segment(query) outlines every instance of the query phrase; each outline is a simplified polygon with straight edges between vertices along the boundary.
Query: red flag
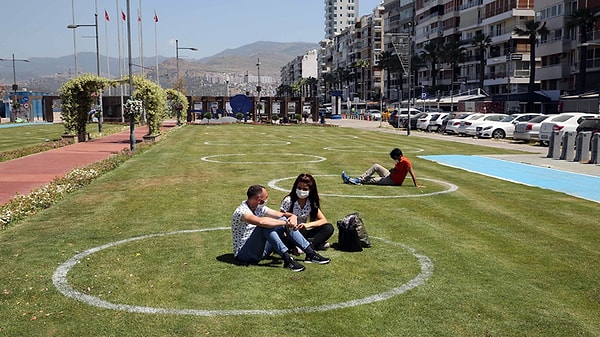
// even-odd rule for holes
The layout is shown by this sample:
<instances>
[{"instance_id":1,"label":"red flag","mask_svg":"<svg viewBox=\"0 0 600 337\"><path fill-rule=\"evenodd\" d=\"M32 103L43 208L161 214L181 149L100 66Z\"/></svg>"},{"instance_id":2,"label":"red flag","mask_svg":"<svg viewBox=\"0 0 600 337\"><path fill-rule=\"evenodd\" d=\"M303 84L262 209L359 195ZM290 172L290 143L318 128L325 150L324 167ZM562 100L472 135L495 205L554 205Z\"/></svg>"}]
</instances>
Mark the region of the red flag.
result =
<instances>
[{"instance_id":1,"label":"red flag","mask_svg":"<svg viewBox=\"0 0 600 337\"><path fill-rule=\"evenodd\" d=\"M142 20L141 15L138 15L138 22L141 22Z\"/></svg>"},{"instance_id":2,"label":"red flag","mask_svg":"<svg viewBox=\"0 0 600 337\"><path fill-rule=\"evenodd\" d=\"M104 11L104 16L106 20L106 21L110 21L110 17L107 11L105 9Z\"/></svg>"},{"instance_id":3,"label":"red flag","mask_svg":"<svg viewBox=\"0 0 600 337\"><path fill-rule=\"evenodd\" d=\"M154 11L154 22L157 23L159 21L156 11Z\"/></svg>"},{"instance_id":4,"label":"red flag","mask_svg":"<svg viewBox=\"0 0 600 337\"><path fill-rule=\"evenodd\" d=\"M122 10L121 14L122 16L122 20L125 21L126 21L126 15Z\"/></svg>"}]
</instances>

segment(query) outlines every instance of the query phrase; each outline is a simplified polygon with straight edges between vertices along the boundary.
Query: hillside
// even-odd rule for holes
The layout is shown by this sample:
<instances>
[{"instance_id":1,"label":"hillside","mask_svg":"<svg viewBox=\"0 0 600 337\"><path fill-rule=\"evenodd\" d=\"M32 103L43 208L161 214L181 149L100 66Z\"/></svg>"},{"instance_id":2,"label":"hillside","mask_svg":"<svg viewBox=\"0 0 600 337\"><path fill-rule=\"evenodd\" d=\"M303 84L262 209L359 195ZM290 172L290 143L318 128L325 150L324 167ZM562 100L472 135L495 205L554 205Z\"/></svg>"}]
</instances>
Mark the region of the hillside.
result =
<instances>
[{"instance_id":1,"label":"hillside","mask_svg":"<svg viewBox=\"0 0 600 337\"><path fill-rule=\"evenodd\" d=\"M257 80L258 71L257 62L260 58L260 68L261 84L266 88L279 82L281 67L307 51L318 48L318 44L302 42L279 42L259 41L233 49L228 49L209 57L194 60L192 52L179 57L179 75L190 94L224 94L225 83L229 78L230 88L237 88L242 91L247 90L252 91ZM56 58L35 57L30 59L28 63L20 61L17 67L17 81L20 87L33 91L56 93L62 84L69 78L75 75L73 55ZM173 87L177 77L177 63L175 57L159 56L159 65L160 83L162 87ZM96 73L96 53L85 52L77 54L78 72L83 73ZM106 56L100 55L101 74L106 77L110 69L110 78L117 78L119 74L119 58L109 58L108 65ZM156 57L144 57L143 63L147 77L152 80L156 80ZM1 67L0 72L0 83L10 86L13 81L12 67ZM135 74L142 71L140 58L133 58ZM127 74L127 60L124 59L121 74ZM245 84L245 75L247 75L249 84Z\"/></svg>"}]
</instances>

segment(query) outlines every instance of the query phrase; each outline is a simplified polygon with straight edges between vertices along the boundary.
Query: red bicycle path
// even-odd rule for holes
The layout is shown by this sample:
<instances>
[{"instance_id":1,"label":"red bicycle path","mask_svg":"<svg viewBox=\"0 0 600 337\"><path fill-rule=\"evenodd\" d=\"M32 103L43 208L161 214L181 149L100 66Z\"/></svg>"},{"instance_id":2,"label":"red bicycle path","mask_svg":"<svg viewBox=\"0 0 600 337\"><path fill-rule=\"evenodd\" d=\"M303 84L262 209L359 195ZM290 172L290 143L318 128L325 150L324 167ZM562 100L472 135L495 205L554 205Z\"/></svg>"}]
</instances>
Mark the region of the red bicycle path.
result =
<instances>
[{"instance_id":1,"label":"red bicycle path","mask_svg":"<svg viewBox=\"0 0 600 337\"><path fill-rule=\"evenodd\" d=\"M6 204L9 200L17 195L26 195L38 188L46 185L56 178L62 177L74 169L84 167L93 163L101 161L122 150L130 148L130 130L128 130L83 142L76 143L55 149L0 163L0 205ZM148 133L148 126L136 126L134 132L136 144L142 142L142 136ZM163 132L177 124L168 120L162 125Z\"/></svg>"}]
</instances>

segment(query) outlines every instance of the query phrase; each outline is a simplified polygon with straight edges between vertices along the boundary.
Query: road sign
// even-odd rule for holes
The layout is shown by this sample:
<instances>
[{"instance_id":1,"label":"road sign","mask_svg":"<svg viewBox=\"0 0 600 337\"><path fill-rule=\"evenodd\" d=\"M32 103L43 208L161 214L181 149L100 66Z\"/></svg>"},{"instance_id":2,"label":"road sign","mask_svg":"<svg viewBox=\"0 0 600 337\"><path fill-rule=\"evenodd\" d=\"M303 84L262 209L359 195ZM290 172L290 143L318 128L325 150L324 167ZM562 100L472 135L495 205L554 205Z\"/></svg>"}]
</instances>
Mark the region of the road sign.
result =
<instances>
[{"instance_id":1,"label":"road sign","mask_svg":"<svg viewBox=\"0 0 600 337\"><path fill-rule=\"evenodd\" d=\"M428 98L428 93L426 92L422 92L421 95L421 99L425 100L426 99Z\"/></svg>"},{"instance_id":2,"label":"road sign","mask_svg":"<svg viewBox=\"0 0 600 337\"><path fill-rule=\"evenodd\" d=\"M23 104L23 108L28 109L29 109L30 106L28 102L27 102Z\"/></svg>"},{"instance_id":3,"label":"road sign","mask_svg":"<svg viewBox=\"0 0 600 337\"><path fill-rule=\"evenodd\" d=\"M523 54L517 53L507 54L506 57L507 61L511 60L514 61L521 61L523 57Z\"/></svg>"}]
</instances>

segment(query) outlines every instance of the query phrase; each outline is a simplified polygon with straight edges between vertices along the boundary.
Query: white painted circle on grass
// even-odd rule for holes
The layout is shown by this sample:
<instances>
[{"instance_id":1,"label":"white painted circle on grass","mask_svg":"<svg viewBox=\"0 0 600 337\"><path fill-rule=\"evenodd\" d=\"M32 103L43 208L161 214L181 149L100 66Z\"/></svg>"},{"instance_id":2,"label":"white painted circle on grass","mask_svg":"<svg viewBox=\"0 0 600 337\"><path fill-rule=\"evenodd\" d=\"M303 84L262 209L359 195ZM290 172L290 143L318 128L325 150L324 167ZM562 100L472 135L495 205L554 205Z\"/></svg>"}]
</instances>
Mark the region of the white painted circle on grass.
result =
<instances>
[{"instance_id":1,"label":"white painted circle on grass","mask_svg":"<svg viewBox=\"0 0 600 337\"><path fill-rule=\"evenodd\" d=\"M320 196L342 197L353 198L380 199L389 198L402 198L423 197L436 195L448 193L456 191L459 188L456 185L443 181L433 179L423 178L419 178L419 180L431 181L447 186L446 190L439 191L426 193L405 195L363 195L345 194L319 193ZM290 192L290 189L285 189L277 185L279 182L287 180L294 180L298 177L287 177L273 180L268 183L268 186L274 189L285 192ZM338 175L313 175L313 177L341 177ZM356 188L360 188L362 186L356 186Z\"/></svg>"},{"instance_id":2,"label":"white painted circle on grass","mask_svg":"<svg viewBox=\"0 0 600 337\"><path fill-rule=\"evenodd\" d=\"M357 146L351 145L346 145L342 146L332 146L324 147L325 150L333 151L346 152L357 152L378 153L384 153L389 154L391 151L390 146L376 145L361 145ZM419 148L409 148L401 150L404 153L418 153L423 152L426 150ZM377 151L378 148L384 149L381 151Z\"/></svg>"},{"instance_id":3,"label":"white painted circle on grass","mask_svg":"<svg viewBox=\"0 0 600 337\"><path fill-rule=\"evenodd\" d=\"M289 164L312 163L316 163L328 160L324 157L314 155L300 154L283 154L277 155L278 160L279 159L285 156L288 156L292 158L303 157L314 158L313 160L297 161L263 161L259 159L264 158L270 158L275 155L271 153L265 153L263 154L255 154L249 155L258 160L256 161L225 161L213 159L214 158L228 157L237 156L246 156L246 154L226 154L206 156L201 158L201 160L209 162L217 163L238 164Z\"/></svg>"},{"instance_id":4,"label":"white painted circle on grass","mask_svg":"<svg viewBox=\"0 0 600 337\"><path fill-rule=\"evenodd\" d=\"M197 230L186 230L164 233L144 235L110 243L87 250L72 257L57 268L52 278L53 283L60 293L68 297L96 307L134 313L187 315L202 316L229 316L252 315L278 315L295 313L318 312L347 308L382 301L406 292L423 284L432 276L434 268L432 261L426 256L419 254L413 248L381 238L371 237L390 245L394 245L406 250L418 260L421 267L420 273L406 283L387 291L358 299L350 300L338 303L326 304L318 306L309 306L286 309L263 310L259 309L251 310L240 310L232 309L222 310L178 309L161 308L112 303L76 290L68 283L67 273L75 266L87 257L102 250L135 241L146 239L171 235L212 231L219 230L229 230L228 226Z\"/></svg>"},{"instance_id":5,"label":"white painted circle on grass","mask_svg":"<svg viewBox=\"0 0 600 337\"><path fill-rule=\"evenodd\" d=\"M220 146L234 146L238 147L243 146L270 146L289 145L292 143L288 141L274 140L267 143L253 143L255 142L248 143L250 142L239 143L228 141L205 141L204 143L205 145Z\"/></svg>"}]
</instances>

